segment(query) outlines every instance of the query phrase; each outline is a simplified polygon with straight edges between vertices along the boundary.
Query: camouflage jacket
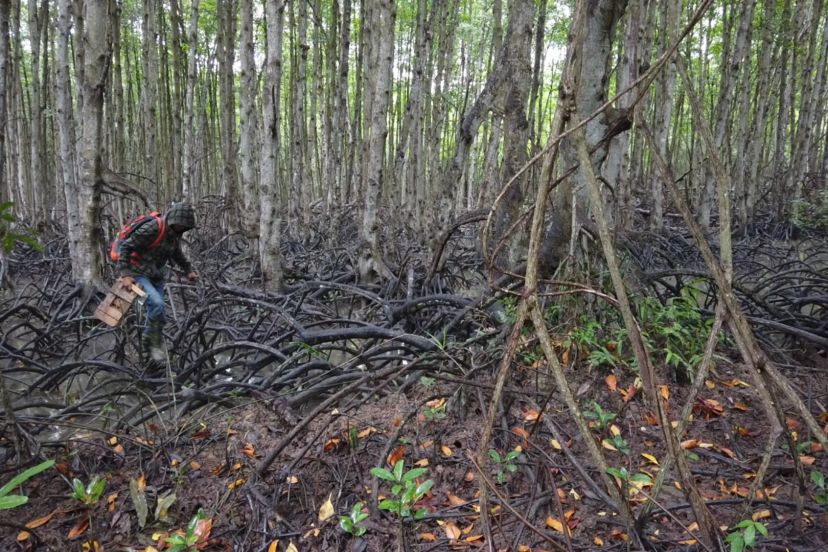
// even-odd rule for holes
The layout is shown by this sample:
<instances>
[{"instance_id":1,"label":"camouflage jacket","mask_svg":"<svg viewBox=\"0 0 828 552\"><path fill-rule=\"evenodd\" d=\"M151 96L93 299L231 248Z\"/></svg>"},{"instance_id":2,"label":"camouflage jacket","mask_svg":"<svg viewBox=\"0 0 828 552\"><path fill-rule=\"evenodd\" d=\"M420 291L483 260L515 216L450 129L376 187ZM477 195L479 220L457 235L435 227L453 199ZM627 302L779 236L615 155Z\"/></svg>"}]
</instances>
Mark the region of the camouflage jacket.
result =
<instances>
[{"instance_id":1,"label":"camouflage jacket","mask_svg":"<svg viewBox=\"0 0 828 552\"><path fill-rule=\"evenodd\" d=\"M153 219L141 225L119 244L120 259L118 266L120 274L126 276L145 276L154 281L162 281L166 275L166 265L168 261L172 260L186 272L190 272L193 268L181 249L181 234L168 225L164 236L160 243L152 249L147 249L158 236L158 222ZM131 256L134 251L140 256L137 263L131 262Z\"/></svg>"}]
</instances>

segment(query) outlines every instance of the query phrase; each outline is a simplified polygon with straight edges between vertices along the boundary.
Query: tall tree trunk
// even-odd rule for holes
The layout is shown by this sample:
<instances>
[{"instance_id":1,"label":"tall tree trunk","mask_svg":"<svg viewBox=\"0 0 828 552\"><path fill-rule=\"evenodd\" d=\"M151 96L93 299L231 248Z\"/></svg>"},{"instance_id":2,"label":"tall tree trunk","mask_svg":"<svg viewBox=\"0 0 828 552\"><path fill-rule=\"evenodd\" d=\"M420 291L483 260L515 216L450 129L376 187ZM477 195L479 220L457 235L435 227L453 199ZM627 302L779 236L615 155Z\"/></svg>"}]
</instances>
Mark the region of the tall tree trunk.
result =
<instances>
[{"instance_id":1,"label":"tall tree trunk","mask_svg":"<svg viewBox=\"0 0 828 552\"><path fill-rule=\"evenodd\" d=\"M188 41L187 76L185 103L185 118L183 126L182 165L182 193L184 198L192 200L194 196L192 188L194 183L193 177L195 170L196 155L195 140L195 90L198 79L197 69L198 27L200 0L192 0L189 26L188 31Z\"/></svg>"},{"instance_id":2,"label":"tall tree trunk","mask_svg":"<svg viewBox=\"0 0 828 552\"><path fill-rule=\"evenodd\" d=\"M78 259L78 249L82 239L80 228L79 190L76 167L75 132L72 101L72 85L69 70L71 66L69 57L70 37L72 24L70 0L58 0L58 25L56 70L57 74L56 83L57 99L58 131L61 173L67 212L68 245L71 259ZM76 281L82 281L83 273L73 266L73 276Z\"/></svg>"},{"instance_id":3,"label":"tall tree trunk","mask_svg":"<svg viewBox=\"0 0 828 552\"><path fill-rule=\"evenodd\" d=\"M292 101L291 124L291 181L292 185L291 202L291 214L299 222L300 228L305 228L309 222L309 199L311 195L308 189L310 183L306 181L306 157L307 139L305 106L306 80L306 72L308 47L306 35L307 15L307 2L290 3L291 29L296 35L296 42L293 49L293 62L291 66L291 97Z\"/></svg>"},{"instance_id":4,"label":"tall tree trunk","mask_svg":"<svg viewBox=\"0 0 828 552\"><path fill-rule=\"evenodd\" d=\"M370 244L372 256L379 269L383 269L377 213L381 195L381 188L383 180L383 157L387 133L388 113L391 97L391 77L394 48L395 22L396 13L394 0L380 0L375 7L375 26L371 35L375 37L374 56L376 63L372 71L375 77L370 116L370 132L368 138L365 199L362 231L364 239Z\"/></svg>"},{"instance_id":5,"label":"tall tree trunk","mask_svg":"<svg viewBox=\"0 0 828 552\"><path fill-rule=\"evenodd\" d=\"M79 275L81 282L88 284L99 282L101 273L100 245L102 241L100 221L101 208L100 199L102 183L101 168L102 121L105 91L112 54L112 42L108 24L109 18L109 2L88 0L84 4L83 18L85 22L83 38L79 37L85 44L83 74L84 103L81 115L81 129L80 156L81 178L78 197L81 239L78 244L77 258L73 260L73 273Z\"/></svg>"},{"instance_id":6,"label":"tall tree trunk","mask_svg":"<svg viewBox=\"0 0 828 552\"><path fill-rule=\"evenodd\" d=\"M7 159L6 145L8 114L7 104L8 98L7 91L10 53L9 24L11 9L11 0L0 0L0 202L11 200L13 196L10 185L10 180L7 174L6 157Z\"/></svg>"},{"instance_id":7,"label":"tall tree trunk","mask_svg":"<svg viewBox=\"0 0 828 552\"><path fill-rule=\"evenodd\" d=\"M31 64L30 88L31 92L30 118L29 122L30 128L30 184L32 191L32 212L37 219L46 218L47 207L44 203L44 193L47 186L45 179L46 175L43 164L44 158L44 142L42 134L43 124L43 92L41 88L41 18L48 17L48 11L41 13L38 9L38 0L28 0L28 24Z\"/></svg>"},{"instance_id":8,"label":"tall tree trunk","mask_svg":"<svg viewBox=\"0 0 828 552\"><path fill-rule=\"evenodd\" d=\"M669 160L669 150L668 137L672 121L676 72L675 63L671 60L662 70L659 76L656 94L655 121L653 130L659 153L662 157ZM672 44L676 35L676 23L680 22L681 0L667 0L662 3L660 23L661 33L661 50L666 51ZM652 209L650 219L650 229L657 231L661 231L663 227L663 214L664 206L662 177L656 173L651 177L652 203Z\"/></svg>"},{"instance_id":9,"label":"tall tree trunk","mask_svg":"<svg viewBox=\"0 0 828 552\"><path fill-rule=\"evenodd\" d=\"M159 71L158 62L158 41L156 20L158 13L157 0L146 0L144 4L143 21L143 51L142 55L143 71L142 93L141 98L144 138L143 150L144 154L144 174L150 181L155 189L152 195L156 202L160 200L162 185L160 179L158 137L158 116L157 112L158 102Z\"/></svg>"},{"instance_id":10,"label":"tall tree trunk","mask_svg":"<svg viewBox=\"0 0 828 552\"><path fill-rule=\"evenodd\" d=\"M335 140L338 145L335 152L334 173L338 177L339 199L343 205L348 202L350 185L351 167L346 154L351 151L354 138L352 128L349 124L349 102L348 93L351 15L351 1L343 0L342 5L342 22L340 26L338 74L336 85L337 103L334 110L333 128L338 129L336 136L341 136L342 140Z\"/></svg>"},{"instance_id":11,"label":"tall tree trunk","mask_svg":"<svg viewBox=\"0 0 828 552\"><path fill-rule=\"evenodd\" d=\"M242 205L238 185L237 172L236 112L235 105L235 82L234 75L236 28L236 10L237 0L228 0L217 7L219 15L219 74L221 94L221 146L223 154L222 181L222 186L227 208L228 226L231 231L238 231L241 225L240 218Z\"/></svg>"},{"instance_id":12,"label":"tall tree trunk","mask_svg":"<svg viewBox=\"0 0 828 552\"><path fill-rule=\"evenodd\" d=\"M282 43L285 0L265 0L265 13L267 24L267 50L263 108L264 131L261 154L261 170L259 252L264 289L279 290L282 286L282 272L279 246L280 242L281 219L279 158L281 117L280 112L282 57Z\"/></svg>"},{"instance_id":13,"label":"tall tree trunk","mask_svg":"<svg viewBox=\"0 0 828 552\"><path fill-rule=\"evenodd\" d=\"M258 198L255 161L257 121L255 114L256 106L257 81L254 54L253 11L252 0L241 0L240 5L241 10L240 81L240 120L241 126L239 148L241 183L243 210L241 221L244 234L251 238L256 237L259 215L257 205Z\"/></svg>"}]
</instances>

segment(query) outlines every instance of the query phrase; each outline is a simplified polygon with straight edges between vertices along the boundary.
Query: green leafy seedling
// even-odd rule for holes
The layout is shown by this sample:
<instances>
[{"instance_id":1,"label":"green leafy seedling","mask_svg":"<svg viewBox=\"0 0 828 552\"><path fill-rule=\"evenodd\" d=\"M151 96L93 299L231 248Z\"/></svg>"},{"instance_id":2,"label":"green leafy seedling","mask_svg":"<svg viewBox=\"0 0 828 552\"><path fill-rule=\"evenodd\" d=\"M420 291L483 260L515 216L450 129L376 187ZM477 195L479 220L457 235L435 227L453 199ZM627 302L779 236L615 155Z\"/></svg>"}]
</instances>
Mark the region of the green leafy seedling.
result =
<instances>
[{"instance_id":1,"label":"green leafy seedling","mask_svg":"<svg viewBox=\"0 0 828 552\"><path fill-rule=\"evenodd\" d=\"M509 452L505 456L501 456L495 449L489 449L488 453L493 462L499 466L499 471L497 477L498 483L503 484L508 474L511 474L517 471L517 466L514 462L522 455L522 448L519 446Z\"/></svg>"},{"instance_id":2,"label":"green leafy seedling","mask_svg":"<svg viewBox=\"0 0 828 552\"><path fill-rule=\"evenodd\" d=\"M15 489L36 475L48 469L54 465L54 460L47 460L20 473L0 488L0 510L12 509L23 505L28 502L29 497L22 495L15 495L9 494Z\"/></svg>"},{"instance_id":3,"label":"green leafy seedling","mask_svg":"<svg viewBox=\"0 0 828 552\"><path fill-rule=\"evenodd\" d=\"M751 520L742 520L726 538L726 542L730 543L730 552L742 552L747 549L756 547L757 542L757 532L766 538L768 535L768 528L762 523Z\"/></svg>"},{"instance_id":4,"label":"green leafy seedling","mask_svg":"<svg viewBox=\"0 0 828 552\"><path fill-rule=\"evenodd\" d=\"M360 537L365 534L367 528L359 524L370 516L368 513L362 511L363 506L363 502L357 502L352 508L348 516L340 516L340 526L343 531L355 537Z\"/></svg>"},{"instance_id":5,"label":"green leafy seedling","mask_svg":"<svg viewBox=\"0 0 828 552\"><path fill-rule=\"evenodd\" d=\"M72 482L72 487L73 491L71 497L81 502L87 506L97 503L105 489L106 483L106 479L96 476L85 486L80 479L75 478Z\"/></svg>"},{"instance_id":6,"label":"green leafy seedling","mask_svg":"<svg viewBox=\"0 0 828 552\"><path fill-rule=\"evenodd\" d=\"M392 483L391 492L395 498L382 500L379 504L379 508L396 514L402 519L412 517L416 519L422 519L428 511L423 507L412 513L413 505L424 497L433 485L433 481L428 479L419 484L415 481L427 472L427 468L414 468L405 472L404 465L404 459L399 459L395 465L393 471L378 467L371 468L371 474L378 478Z\"/></svg>"},{"instance_id":7,"label":"green leafy seedling","mask_svg":"<svg viewBox=\"0 0 828 552\"><path fill-rule=\"evenodd\" d=\"M826 480L824 475L821 471L815 470L810 473L810 478L818 490L815 494L815 501L820 505L824 505L828 504L828 489L826 486Z\"/></svg>"},{"instance_id":8,"label":"green leafy seedling","mask_svg":"<svg viewBox=\"0 0 828 552\"><path fill-rule=\"evenodd\" d=\"M195 552L198 550L197 545L199 541L203 536L204 529L200 522L206 518L205 512L200 508L196 514L190 521L184 531L180 533L176 533L166 538L166 543L171 546L167 550L170 552Z\"/></svg>"},{"instance_id":9,"label":"green leafy seedling","mask_svg":"<svg viewBox=\"0 0 828 552\"><path fill-rule=\"evenodd\" d=\"M598 429L602 431L607 428L612 421L616 418L616 414L610 411L605 411L598 402L593 402L591 410L584 411L583 416L588 419L594 420Z\"/></svg>"}]
</instances>

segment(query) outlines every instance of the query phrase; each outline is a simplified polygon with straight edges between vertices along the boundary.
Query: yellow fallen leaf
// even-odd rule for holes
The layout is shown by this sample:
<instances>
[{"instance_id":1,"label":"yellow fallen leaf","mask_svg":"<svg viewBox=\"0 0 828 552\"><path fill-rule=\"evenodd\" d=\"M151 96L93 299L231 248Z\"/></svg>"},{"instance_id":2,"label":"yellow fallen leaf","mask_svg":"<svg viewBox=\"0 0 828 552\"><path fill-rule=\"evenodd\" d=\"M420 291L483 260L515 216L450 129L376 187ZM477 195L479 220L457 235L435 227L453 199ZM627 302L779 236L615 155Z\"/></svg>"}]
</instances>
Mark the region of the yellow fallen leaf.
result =
<instances>
[{"instance_id":1,"label":"yellow fallen leaf","mask_svg":"<svg viewBox=\"0 0 828 552\"><path fill-rule=\"evenodd\" d=\"M670 393L669 388L667 385L661 385L659 386L659 390L661 397L666 401L670 400L669 399Z\"/></svg>"},{"instance_id":2,"label":"yellow fallen leaf","mask_svg":"<svg viewBox=\"0 0 828 552\"><path fill-rule=\"evenodd\" d=\"M474 525L472 522L470 525L462 529L462 534L464 535L468 535L473 530L474 526Z\"/></svg>"},{"instance_id":3,"label":"yellow fallen leaf","mask_svg":"<svg viewBox=\"0 0 828 552\"><path fill-rule=\"evenodd\" d=\"M610 429L610 433L614 436L618 436L622 433L621 432L620 428L616 424L612 424L609 429Z\"/></svg>"},{"instance_id":4,"label":"yellow fallen leaf","mask_svg":"<svg viewBox=\"0 0 828 552\"><path fill-rule=\"evenodd\" d=\"M617 452L617 448L608 441L608 440L604 439L601 443L602 447L608 450Z\"/></svg>"},{"instance_id":5,"label":"yellow fallen leaf","mask_svg":"<svg viewBox=\"0 0 828 552\"><path fill-rule=\"evenodd\" d=\"M519 545L518 552L532 552L532 548L526 545Z\"/></svg>"},{"instance_id":6,"label":"yellow fallen leaf","mask_svg":"<svg viewBox=\"0 0 828 552\"><path fill-rule=\"evenodd\" d=\"M292 541L289 544L286 552L299 552L297 547L296 547Z\"/></svg>"},{"instance_id":7,"label":"yellow fallen leaf","mask_svg":"<svg viewBox=\"0 0 828 552\"><path fill-rule=\"evenodd\" d=\"M465 538L464 541L470 543L474 543L483 539L483 535L473 535Z\"/></svg>"},{"instance_id":8,"label":"yellow fallen leaf","mask_svg":"<svg viewBox=\"0 0 828 552\"><path fill-rule=\"evenodd\" d=\"M424 458L417 461L416 461L414 465L420 467L424 467L429 466L429 460L426 458Z\"/></svg>"},{"instance_id":9,"label":"yellow fallen leaf","mask_svg":"<svg viewBox=\"0 0 828 552\"><path fill-rule=\"evenodd\" d=\"M299 482L299 478L294 475L292 475L287 478L287 482L290 484L298 484Z\"/></svg>"},{"instance_id":10,"label":"yellow fallen leaf","mask_svg":"<svg viewBox=\"0 0 828 552\"><path fill-rule=\"evenodd\" d=\"M437 536L432 533L428 532L430 533L419 533L418 536L420 539L429 542L434 542L437 540Z\"/></svg>"},{"instance_id":11,"label":"yellow fallen leaf","mask_svg":"<svg viewBox=\"0 0 828 552\"><path fill-rule=\"evenodd\" d=\"M650 454L646 453L642 453L641 456L648 460L651 463L655 465L660 465L659 462L656 457Z\"/></svg>"},{"instance_id":12,"label":"yellow fallen leaf","mask_svg":"<svg viewBox=\"0 0 828 552\"><path fill-rule=\"evenodd\" d=\"M148 545L144 550L144 552L158 552L157 548L153 547L155 546Z\"/></svg>"},{"instance_id":13,"label":"yellow fallen leaf","mask_svg":"<svg viewBox=\"0 0 828 552\"><path fill-rule=\"evenodd\" d=\"M118 444L118 440L116 436L112 436L108 441L108 443L110 446L114 446Z\"/></svg>"},{"instance_id":14,"label":"yellow fallen leaf","mask_svg":"<svg viewBox=\"0 0 828 552\"><path fill-rule=\"evenodd\" d=\"M563 533L563 523L555 518L550 516L546 518L546 525L556 531Z\"/></svg>"},{"instance_id":15,"label":"yellow fallen leaf","mask_svg":"<svg viewBox=\"0 0 828 552\"><path fill-rule=\"evenodd\" d=\"M373 426L370 426L365 429L359 432L358 434L358 438L363 439L369 436L377 431Z\"/></svg>"},{"instance_id":16,"label":"yellow fallen leaf","mask_svg":"<svg viewBox=\"0 0 828 552\"><path fill-rule=\"evenodd\" d=\"M562 450L562 447L560 443L557 439L551 439L550 438L549 443L552 448L556 450Z\"/></svg>"},{"instance_id":17,"label":"yellow fallen leaf","mask_svg":"<svg viewBox=\"0 0 828 552\"><path fill-rule=\"evenodd\" d=\"M244 484L246 480L244 478L240 478L229 484L228 485L228 490L232 490Z\"/></svg>"},{"instance_id":18,"label":"yellow fallen leaf","mask_svg":"<svg viewBox=\"0 0 828 552\"><path fill-rule=\"evenodd\" d=\"M445 445L444 444L441 448L442 454L447 457L451 457L453 453L452 449Z\"/></svg>"},{"instance_id":19,"label":"yellow fallen leaf","mask_svg":"<svg viewBox=\"0 0 828 552\"><path fill-rule=\"evenodd\" d=\"M280 539L274 539L276 540L272 541L268 548L267 552L277 552Z\"/></svg>"},{"instance_id":20,"label":"yellow fallen leaf","mask_svg":"<svg viewBox=\"0 0 828 552\"><path fill-rule=\"evenodd\" d=\"M766 519L771 517L771 512L767 509L756 511L752 516L753 521L758 521L762 519Z\"/></svg>"},{"instance_id":21,"label":"yellow fallen leaf","mask_svg":"<svg viewBox=\"0 0 828 552\"><path fill-rule=\"evenodd\" d=\"M333 505L331 500L332 494L329 494L328 498L322 505L319 511L319 523L324 522L335 514Z\"/></svg>"},{"instance_id":22,"label":"yellow fallen leaf","mask_svg":"<svg viewBox=\"0 0 828 552\"><path fill-rule=\"evenodd\" d=\"M596 535L593 539L593 543L597 546L602 546L604 545L604 541L600 537Z\"/></svg>"}]
</instances>

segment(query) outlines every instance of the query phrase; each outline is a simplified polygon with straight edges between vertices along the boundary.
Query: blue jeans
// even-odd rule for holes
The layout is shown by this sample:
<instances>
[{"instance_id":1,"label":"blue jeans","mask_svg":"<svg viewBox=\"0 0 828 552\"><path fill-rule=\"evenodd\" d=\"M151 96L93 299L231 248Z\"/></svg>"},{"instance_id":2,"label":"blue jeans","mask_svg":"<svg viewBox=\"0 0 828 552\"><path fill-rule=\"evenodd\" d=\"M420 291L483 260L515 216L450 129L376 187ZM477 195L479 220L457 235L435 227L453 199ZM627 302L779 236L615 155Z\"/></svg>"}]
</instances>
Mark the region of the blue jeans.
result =
<instances>
[{"instance_id":1,"label":"blue jeans","mask_svg":"<svg viewBox=\"0 0 828 552\"><path fill-rule=\"evenodd\" d=\"M144 330L148 334L151 324L156 323L162 327L165 323L164 281L152 281L145 276L138 275L133 277L136 282L141 286L146 293L145 305L147 314L147 323Z\"/></svg>"}]
</instances>

